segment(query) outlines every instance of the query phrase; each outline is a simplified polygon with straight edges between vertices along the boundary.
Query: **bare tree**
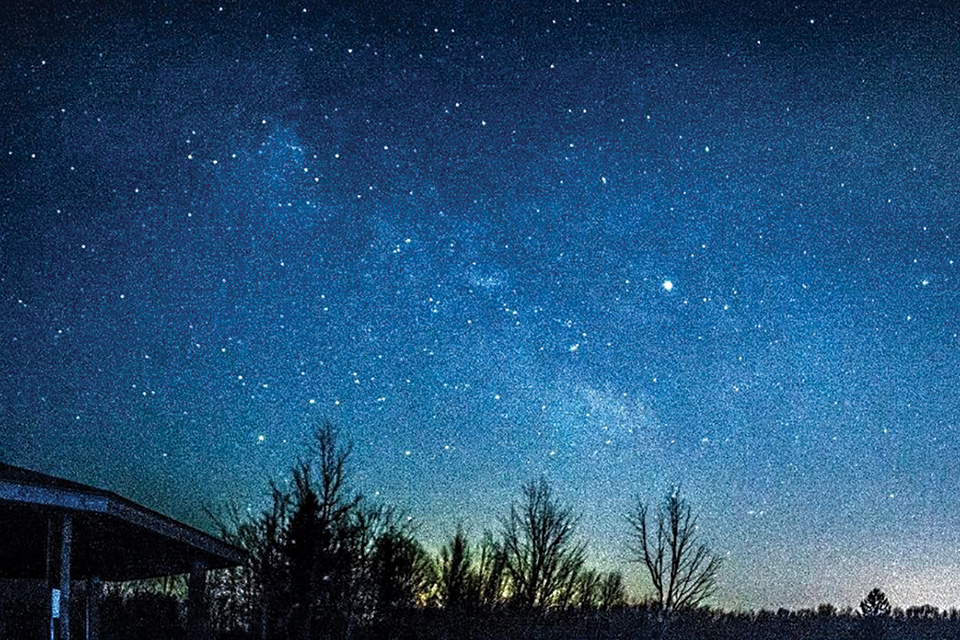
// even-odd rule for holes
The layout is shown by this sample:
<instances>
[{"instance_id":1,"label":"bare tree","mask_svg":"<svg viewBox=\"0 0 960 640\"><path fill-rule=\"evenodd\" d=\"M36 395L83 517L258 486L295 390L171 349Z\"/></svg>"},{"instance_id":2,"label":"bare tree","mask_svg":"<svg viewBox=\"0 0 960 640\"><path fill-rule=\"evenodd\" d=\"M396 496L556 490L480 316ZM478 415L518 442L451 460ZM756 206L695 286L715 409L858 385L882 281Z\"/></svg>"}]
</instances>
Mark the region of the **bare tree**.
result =
<instances>
[{"instance_id":1,"label":"bare tree","mask_svg":"<svg viewBox=\"0 0 960 640\"><path fill-rule=\"evenodd\" d=\"M715 592L717 576L722 560L699 540L697 520L688 504L676 490L664 500L652 524L647 506L639 498L634 511L627 516L632 540L629 548L634 561L644 564L656 593L656 604L662 613L697 607Z\"/></svg>"},{"instance_id":2,"label":"bare tree","mask_svg":"<svg viewBox=\"0 0 960 640\"><path fill-rule=\"evenodd\" d=\"M610 572L605 574L600 585L599 594L599 600L598 604L601 609L608 609L626 604L626 592L623 580L622 574L618 572Z\"/></svg>"},{"instance_id":3,"label":"bare tree","mask_svg":"<svg viewBox=\"0 0 960 640\"><path fill-rule=\"evenodd\" d=\"M484 605L491 606L500 604L503 600L507 575L506 566L506 554L502 546L489 531L485 531L479 546L477 564L476 568L479 593L479 599Z\"/></svg>"},{"instance_id":4,"label":"bare tree","mask_svg":"<svg viewBox=\"0 0 960 640\"><path fill-rule=\"evenodd\" d=\"M353 560L353 569L350 579L349 590L351 594L349 624L352 626L356 620L370 620L378 613L380 602L376 561L378 541L393 528L397 527L398 515L393 507L384 505L369 505L361 504L354 511L349 525L345 531L344 539L349 555ZM349 629L346 637L351 637Z\"/></svg>"},{"instance_id":5,"label":"bare tree","mask_svg":"<svg viewBox=\"0 0 960 640\"><path fill-rule=\"evenodd\" d=\"M286 538L293 502L291 493L271 483L271 500L269 506L259 513L243 513L235 506L229 507L225 518L220 518L208 510L218 528L222 539L245 550L247 554L243 564L233 569L213 573L210 589L214 628L223 633L240 631L263 640L287 637L287 612L289 599L289 579L285 557Z\"/></svg>"},{"instance_id":6,"label":"bare tree","mask_svg":"<svg viewBox=\"0 0 960 640\"><path fill-rule=\"evenodd\" d=\"M598 608L603 576L595 570L591 569L586 569L579 574L576 601L577 606L583 609L590 610Z\"/></svg>"},{"instance_id":7,"label":"bare tree","mask_svg":"<svg viewBox=\"0 0 960 640\"><path fill-rule=\"evenodd\" d=\"M521 503L512 505L509 514L502 522L503 551L511 587L511 598L517 604L527 607L543 607L553 604L560 591L581 568L585 557L585 545L576 541L573 537L578 520L570 508L562 505L554 498L547 482L542 478L537 482L531 482L523 486Z\"/></svg>"},{"instance_id":8,"label":"bare tree","mask_svg":"<svg viewBox=\"0 0 960 640\"><path fill-rule=\"evenodd\" d=\"M582 575L584 571L584 553L577 556L570 556L561 564L559 584L549 604L564 609L571 608L578 605L579 593Z\"/></svg>"}]
</instances>

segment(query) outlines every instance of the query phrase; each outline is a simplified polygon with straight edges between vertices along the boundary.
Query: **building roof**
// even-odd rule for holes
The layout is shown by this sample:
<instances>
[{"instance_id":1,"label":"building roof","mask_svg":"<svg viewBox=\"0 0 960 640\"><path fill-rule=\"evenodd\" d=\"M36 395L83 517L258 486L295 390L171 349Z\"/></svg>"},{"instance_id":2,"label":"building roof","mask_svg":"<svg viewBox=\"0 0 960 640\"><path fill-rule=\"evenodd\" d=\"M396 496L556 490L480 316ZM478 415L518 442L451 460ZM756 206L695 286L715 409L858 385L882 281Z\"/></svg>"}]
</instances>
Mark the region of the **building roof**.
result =
<instances>
[{"instance_id":1,"label":"building roof","mask_svg":"<svg viewBox=\"0 0 960 640\"><path fill-rule=\"evenodd\" d=\"M40 578L45 574L48 527L57 525L51 515L66 511L73 513L73 549L72 574L76 580L96 575L106 581L122 581L188 573L194 561L202 561L211 569L233 567L243 562L245 552L202 531L151 510L109 491L6 464L0 463L0 578Z\"/></svg>"}]
</instances>

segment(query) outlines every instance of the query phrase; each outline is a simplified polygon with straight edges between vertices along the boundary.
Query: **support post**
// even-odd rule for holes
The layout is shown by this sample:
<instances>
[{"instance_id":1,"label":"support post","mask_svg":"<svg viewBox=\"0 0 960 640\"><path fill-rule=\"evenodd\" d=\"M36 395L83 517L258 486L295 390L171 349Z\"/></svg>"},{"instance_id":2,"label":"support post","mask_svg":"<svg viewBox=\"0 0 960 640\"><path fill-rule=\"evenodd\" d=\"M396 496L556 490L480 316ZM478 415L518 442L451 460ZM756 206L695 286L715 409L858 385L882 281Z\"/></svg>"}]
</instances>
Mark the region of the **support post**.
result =
<instances>
[{"instance_id":1,"label":"support post","mask_svg":"<svg viewBox=\"0 0 960 640\"><path fill-rule=\"evenodd\" d=\"M188 640L206 640L209 636L209 609L207 600L206 581L207 564L201 560L195 560L192 564L188 582L187 635Z\"/></svg>"},{"instance_id":2,"label":"support post","mask_svg":"<svg viewBox=\"0 0 960 640\"><path fill-rule=\"evenodd\" d=\"M97 576L92 576L87 578L86 587L86 619L85 630L86 640L100 640L100 608L103 589L101 579Z\"/></svg>"},{"instance_id":3,"label":"support post","mask_svg":"<svg viewBox=\"0 0 960 640\"><path fill-rule=\"evenodd\" d=\"M48 624L49 640L56 640L56 621L54 618L53 605L54 590L56 584L54 574L56 570L56 564L55 566L58 535L55 526L60 523L55 521L53 514L47 514L47 524L45 552L45 569L44 588L49 598L47 605Z\"/></svg>"},{"instance_id":4,"label":"support post","mask_svg":"<svg viewBox=\"0 0 960 640\"><path fill-rule=\"evenodd\" d=\"M70 640L70 591L72 536L72 515L68 512L64 512L62 516L60 542L59 586L60 590L60 640Z\"/></svg>"}]
</instances>

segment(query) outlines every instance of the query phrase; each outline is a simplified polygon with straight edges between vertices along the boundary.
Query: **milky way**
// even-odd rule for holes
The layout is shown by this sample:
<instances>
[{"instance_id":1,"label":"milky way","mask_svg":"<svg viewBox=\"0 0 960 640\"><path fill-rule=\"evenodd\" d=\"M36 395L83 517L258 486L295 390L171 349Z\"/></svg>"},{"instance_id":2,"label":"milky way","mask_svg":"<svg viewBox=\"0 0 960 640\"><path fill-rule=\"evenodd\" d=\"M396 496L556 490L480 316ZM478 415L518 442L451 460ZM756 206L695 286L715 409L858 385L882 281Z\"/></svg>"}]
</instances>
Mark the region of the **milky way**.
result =
<instances>
[{"instance_id":1,"label":"milky way","mask_svg":"<svg viewBox=\"0 0 960 640\"><path fill-rule=\"evenodd\" d=\"M678 484L701 515L703 535L725 559L718 603L742 607L853 604L878 585L898 604L960 605L960 457L960 329L958 297L960 14L901 5L734 4L708 9L672 2L276 3L13 3L0 25L0 400L3 460L112 489L203 527L205 505L258 505L270 479L281 478L321 421L331 419L354 446L354 488L406 509L432 546L462 521L474 538L492 526L524 481L543 475L579 510L595 564L626 570L638 595L644 584L626 559L624 515L637 495L653 501Z\"/></svg>"}]
</instances>

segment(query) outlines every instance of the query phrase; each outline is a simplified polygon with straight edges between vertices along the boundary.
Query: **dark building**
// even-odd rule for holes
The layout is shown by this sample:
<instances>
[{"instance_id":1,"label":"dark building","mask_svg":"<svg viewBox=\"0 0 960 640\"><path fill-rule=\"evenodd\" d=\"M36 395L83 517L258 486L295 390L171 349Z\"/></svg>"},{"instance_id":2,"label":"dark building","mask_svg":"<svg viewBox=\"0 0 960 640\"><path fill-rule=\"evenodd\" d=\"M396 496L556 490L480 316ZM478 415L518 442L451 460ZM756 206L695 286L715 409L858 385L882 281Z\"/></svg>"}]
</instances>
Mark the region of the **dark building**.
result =
<instances>
[{"instance_id":1,"label":"dark building","mask_svg":"<svg viewBox=\"0 0 960 640\"><path fill-rule=\"evenodd\" d=\"M99 607L103 582L134 580L189 573L188 638L207 638L206 570L233 567L243 560L243 552L212 536L110 492L14 466L0 463L0 578L21 602L14 604L23 615L35 615L39 638L69 639L79 627L84 638L99 639ZM0 637L8 637L3 619L0 615ZM82 616L82 624L70 622L71 616Z\"/></svg>"}]
</instances>

